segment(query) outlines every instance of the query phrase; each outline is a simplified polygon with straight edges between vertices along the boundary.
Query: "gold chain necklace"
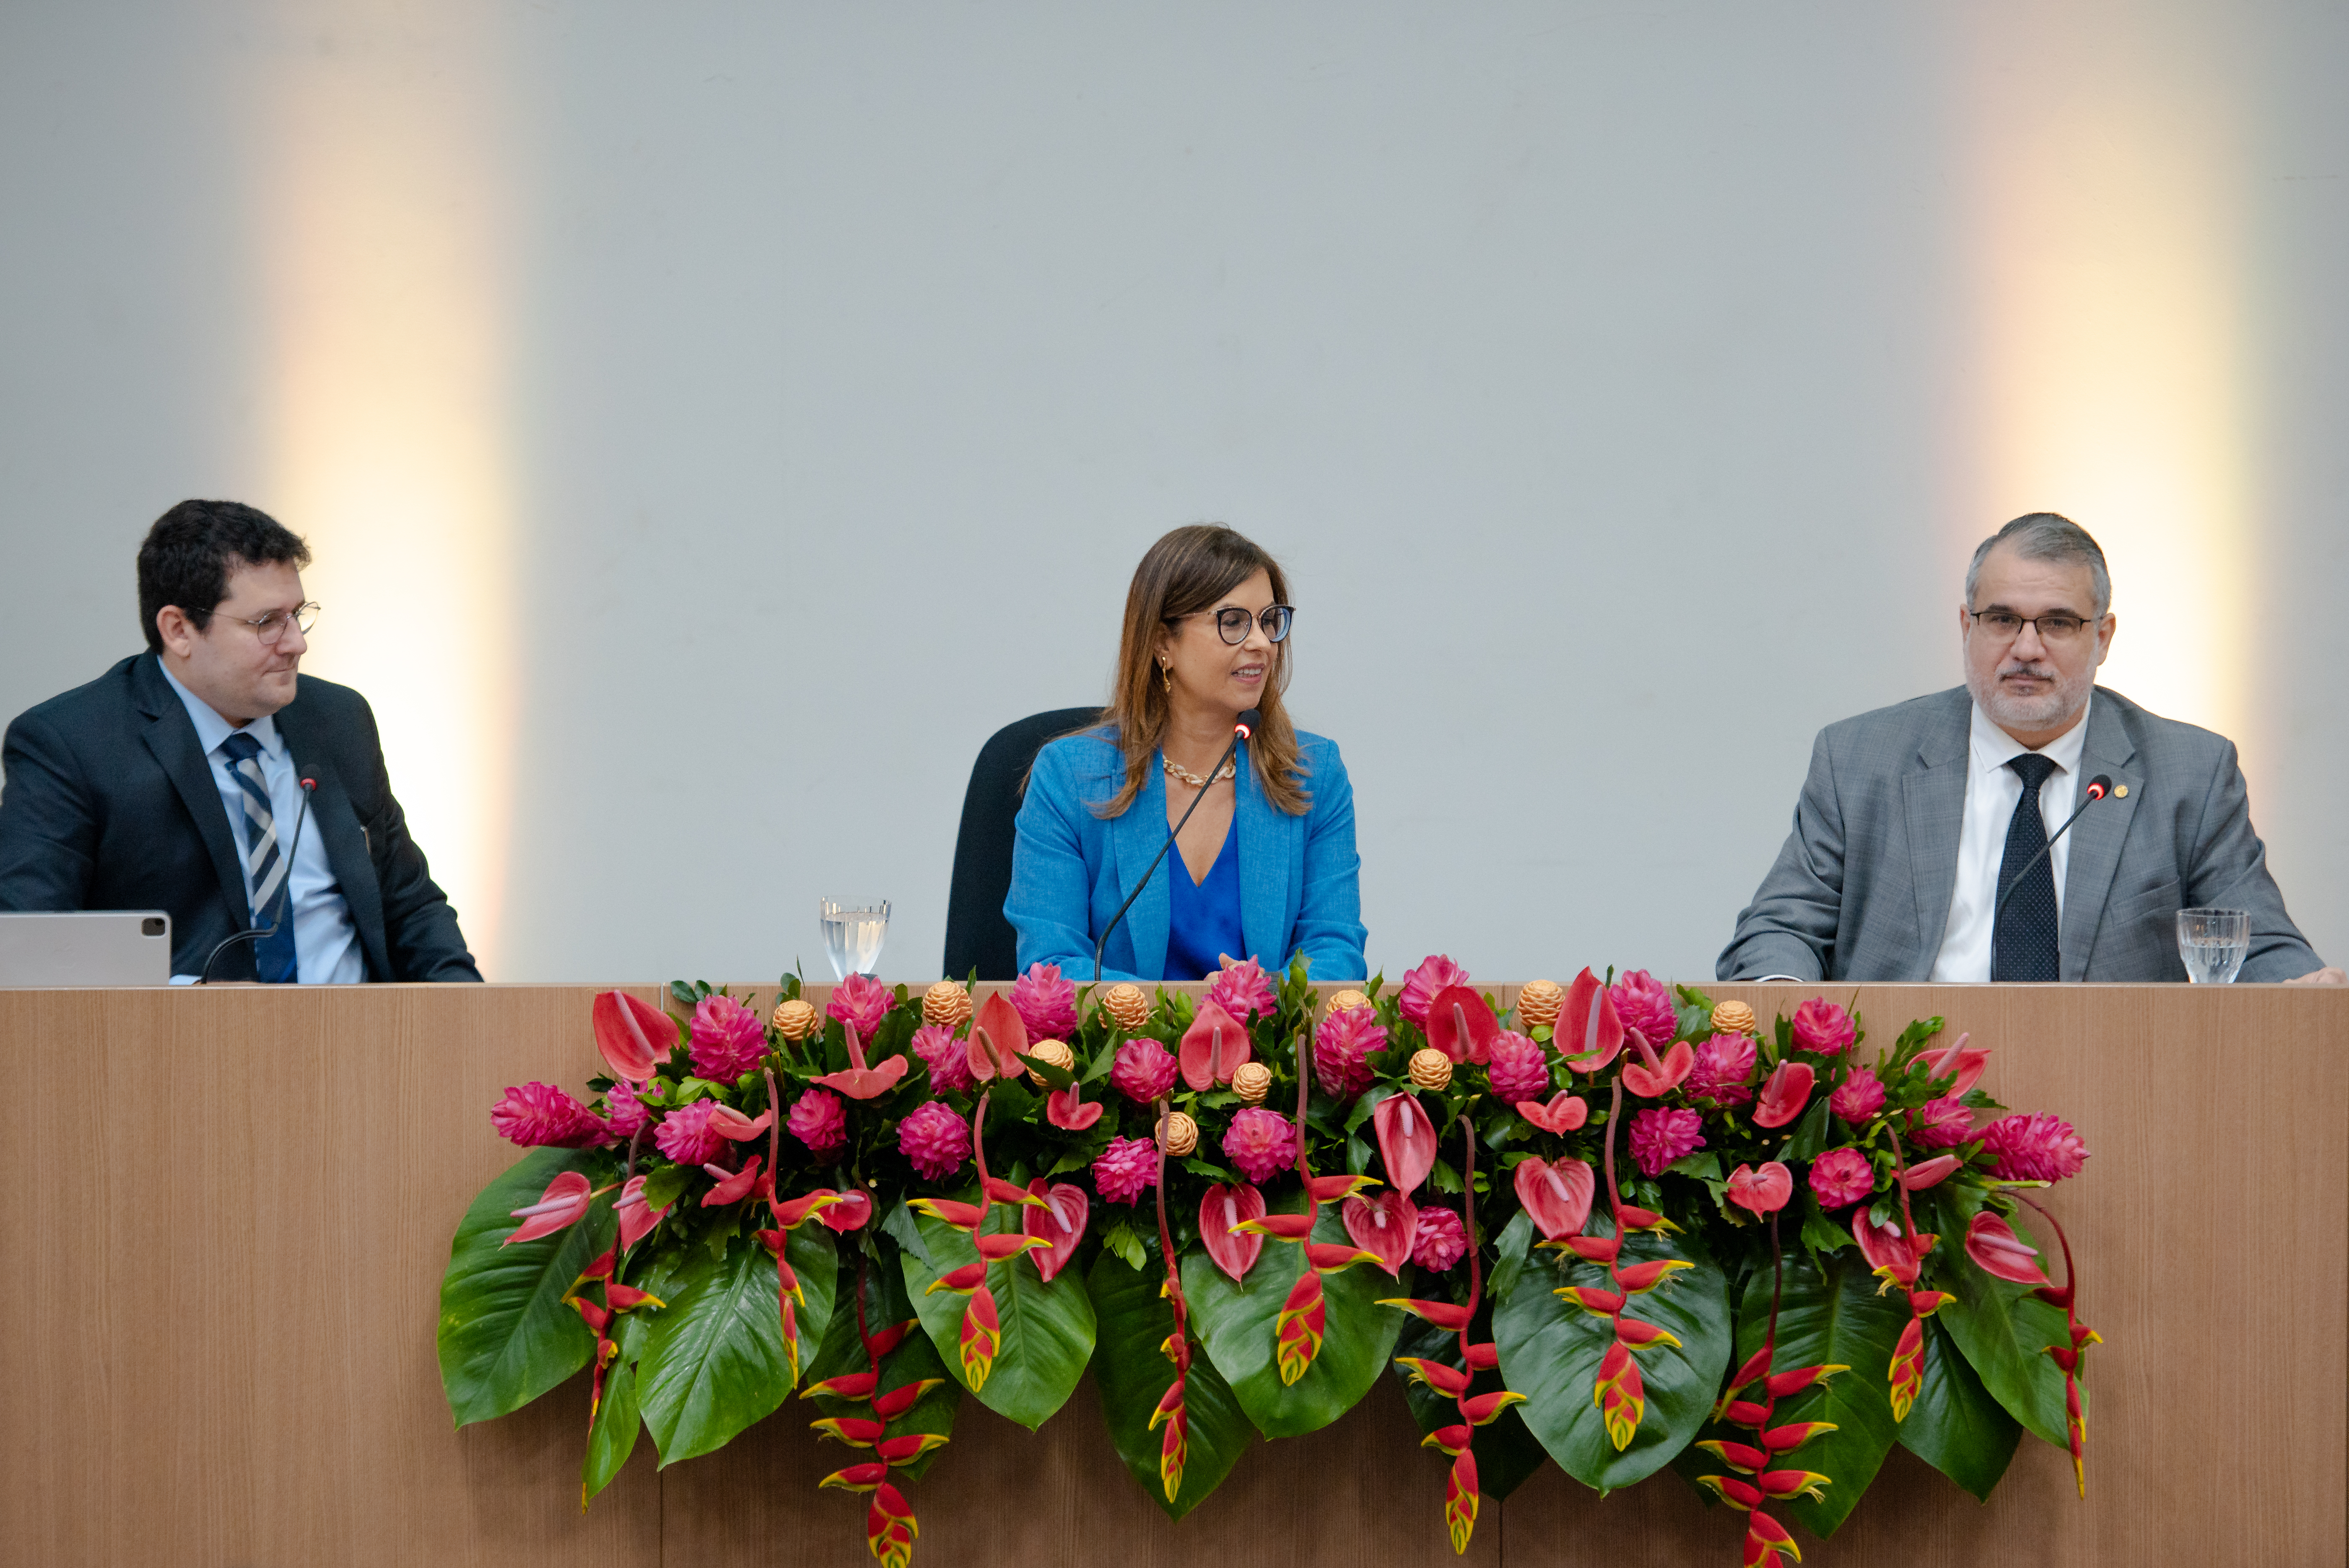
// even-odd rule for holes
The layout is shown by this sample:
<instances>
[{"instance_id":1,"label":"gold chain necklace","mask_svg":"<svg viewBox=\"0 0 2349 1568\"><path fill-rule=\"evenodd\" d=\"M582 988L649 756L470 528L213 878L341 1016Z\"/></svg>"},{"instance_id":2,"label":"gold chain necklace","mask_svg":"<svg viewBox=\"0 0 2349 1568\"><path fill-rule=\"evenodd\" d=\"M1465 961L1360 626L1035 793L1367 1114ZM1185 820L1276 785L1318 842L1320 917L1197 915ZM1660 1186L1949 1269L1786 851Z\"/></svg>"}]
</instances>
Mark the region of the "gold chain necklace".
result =
<instances>
[{"instance_id":1,"label":"gold chain necklace","mask_svg":"<svg viewBox=\"0 0 2349 1568\"><path fill-rule=\"evenodd\" d=\"M1237 765L1236 759L1228 759L1212 779L1206 779L1185 768L1169 759L1162 757L1164 771L1168 776L1177 779L1195 790L1205 790L1211 784L1236 777Z\"/></svg>"}]
</instances>

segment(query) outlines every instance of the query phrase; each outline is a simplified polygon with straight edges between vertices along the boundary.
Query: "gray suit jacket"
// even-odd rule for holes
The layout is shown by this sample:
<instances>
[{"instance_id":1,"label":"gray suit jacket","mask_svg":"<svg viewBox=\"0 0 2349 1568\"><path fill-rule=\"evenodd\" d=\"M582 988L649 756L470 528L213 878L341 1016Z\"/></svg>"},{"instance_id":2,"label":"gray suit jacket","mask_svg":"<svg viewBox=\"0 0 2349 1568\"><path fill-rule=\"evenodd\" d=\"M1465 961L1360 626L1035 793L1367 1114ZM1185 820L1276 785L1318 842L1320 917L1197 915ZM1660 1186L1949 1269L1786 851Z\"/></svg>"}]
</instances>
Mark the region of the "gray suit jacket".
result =
<instances>
[{"instance_id":1,"label":"gray suit jacket","mask_svg":"<svg viewBox=\"0 0 2349 1568\"><path fill-rule=\"evenodd\" d=\"M1819 732L1789 837L1715 965L1720 981L1783 973L1811 981L1925 981L1937 958L1953 897L1968 767L1971 698L1962 686L1837 722ZM2187 979L2176 945L2174 914L2182 908L2221 907L2250 910L2252 940L2240 980L2274 982L2322 967L2287 913L2249 815L2246 786L2231 742L2208 731L2157 716L2115 692L2096 688L2083 753L2084 774L2110 774L2116 794L2089 807L2071 829L2060 940L2063 981L2147 981Z\"/></svg>"}]
</instances>

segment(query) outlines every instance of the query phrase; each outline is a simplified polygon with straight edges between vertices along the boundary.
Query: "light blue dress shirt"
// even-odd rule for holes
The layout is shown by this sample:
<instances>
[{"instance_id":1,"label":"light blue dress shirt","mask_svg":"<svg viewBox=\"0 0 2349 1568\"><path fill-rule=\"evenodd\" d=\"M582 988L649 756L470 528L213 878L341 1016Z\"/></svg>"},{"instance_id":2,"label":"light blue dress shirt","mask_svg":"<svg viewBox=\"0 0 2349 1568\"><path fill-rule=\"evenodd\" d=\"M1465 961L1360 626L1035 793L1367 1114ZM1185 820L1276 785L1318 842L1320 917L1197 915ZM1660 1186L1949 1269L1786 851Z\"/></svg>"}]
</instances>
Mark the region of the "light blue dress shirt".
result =
<instances>
[{"instance_id":1,"label":"light blue dress shirt","mask_svg":"<svg viewBox=\"0 0 2349 1568\"><path fill-rule=\"evenodd\" d=\"M356 925L326 856L323 836L305 826L287 872L300 984L359 983L366 980L366 962ZM243 790L220 746L236 729L178 680L160 659L157 663L186 707L221 795L243 865L249 921L253 889ZM289 838L304 807L295 763L269 716L243 727L262 747L259 761L281 836ZM174 975L175 982L196 978Z\"/></svg>"}]
</instances>

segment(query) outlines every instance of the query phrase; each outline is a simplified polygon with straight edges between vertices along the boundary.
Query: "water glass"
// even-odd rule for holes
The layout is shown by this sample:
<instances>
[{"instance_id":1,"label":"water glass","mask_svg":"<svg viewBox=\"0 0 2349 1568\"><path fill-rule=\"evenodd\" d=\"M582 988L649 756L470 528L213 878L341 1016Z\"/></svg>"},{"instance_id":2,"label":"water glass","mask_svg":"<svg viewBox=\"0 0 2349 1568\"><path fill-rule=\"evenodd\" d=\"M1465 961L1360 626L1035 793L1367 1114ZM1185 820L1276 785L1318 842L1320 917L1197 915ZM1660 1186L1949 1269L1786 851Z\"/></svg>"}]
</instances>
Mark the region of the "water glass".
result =
<instances>
[{"instance_id":1,"label":"water glass","mask_svg":"<svg viewBox=\"0 0 2349 1568\"><path fill-rule=\"evenodd\" d=\"M853 973L873 974L884 944L891 906L886 899L848 902L823 898L819 906L820 922L825 950L836 980L843 980Z\"/></svg>"},{"instance_id":2,"label":"water glass","mask_svg":"<svg viewBox=\"0 0 2349 1568\"><path fill-rule=\"evenodd\" d=\"M2229 983L2234 981L2246 957L2249 944L2250 917L2248 911L2217 909L2180 909L2176 918L2179 952L2192 983Z\"/></svg>"}]
</instances>

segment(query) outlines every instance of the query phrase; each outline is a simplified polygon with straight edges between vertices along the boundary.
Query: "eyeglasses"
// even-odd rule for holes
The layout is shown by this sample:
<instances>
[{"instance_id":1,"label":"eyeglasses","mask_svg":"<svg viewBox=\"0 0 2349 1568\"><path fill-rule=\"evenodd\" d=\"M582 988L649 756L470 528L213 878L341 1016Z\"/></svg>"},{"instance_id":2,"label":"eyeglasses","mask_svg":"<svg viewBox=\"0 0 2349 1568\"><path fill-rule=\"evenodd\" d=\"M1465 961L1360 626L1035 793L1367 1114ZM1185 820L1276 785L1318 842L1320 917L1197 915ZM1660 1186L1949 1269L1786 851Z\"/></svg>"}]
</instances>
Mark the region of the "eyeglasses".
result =
<instances>
[{"instance_id":1,"label":"eyeglasses","mask_svg":"<svg viewBox=\"0 0 2349 1568\"><path fill-rule=\"evenodd\" d=\"M296 627L304 634L308 633L316 622L321 607L316 602L306 602L289 610L272 610L258 618L252 618L226 616L220 618L250 627L263 644L273 645L282 641L289 626ZM195 612L207 617L219 613L215 611Z\"/></svg>"},{"instance_id":2,"label":"eyeglasses","mask_svg":"<svg viewBox=\"0 0 2349 1568\"><path fill-rule=\"evenodd\" d=\"M2078 617L2066 613L2051 613L2033 618L2024 618L2005 610L1968 611L1973 622L1999 642L2011 641L2018 638L2025 626L2034 627L2043 643L2053 646L2069 643L2080 637L2090 623Z\"/></svg>"},{"instance_id":3,"label":"eyeglasses","mask_svg":"<svg viewBox=\"0 0 2349 1568\"><path fill-rule=\"evenodd\" d=\"M1229 607L1213 612L1200 611L1193 614L1213 614L1222 641L1236 646L1246 642L1251 623L1260 626L1268 641L1277 644L1284 641L1290 631L1294 614L1293 607L1277 604L1252 617L1244 607ZM1167 625L1175 625L1189 616L1166 617Z\"/></svg>"}]
</instances>

